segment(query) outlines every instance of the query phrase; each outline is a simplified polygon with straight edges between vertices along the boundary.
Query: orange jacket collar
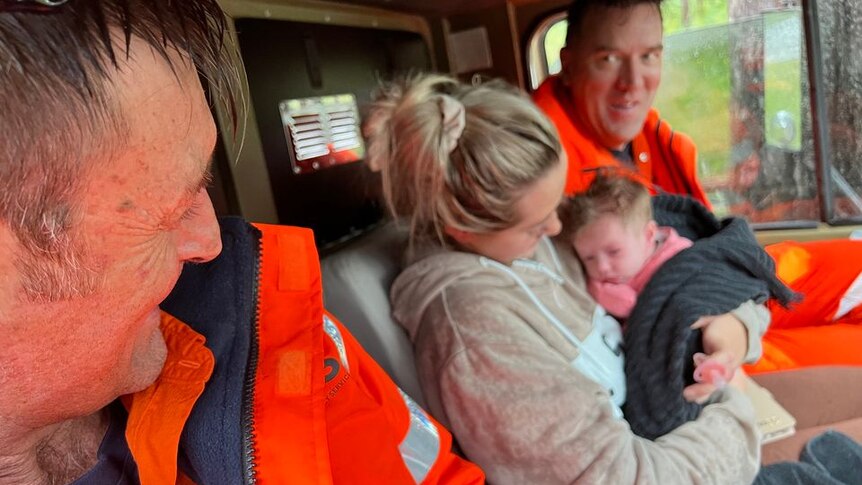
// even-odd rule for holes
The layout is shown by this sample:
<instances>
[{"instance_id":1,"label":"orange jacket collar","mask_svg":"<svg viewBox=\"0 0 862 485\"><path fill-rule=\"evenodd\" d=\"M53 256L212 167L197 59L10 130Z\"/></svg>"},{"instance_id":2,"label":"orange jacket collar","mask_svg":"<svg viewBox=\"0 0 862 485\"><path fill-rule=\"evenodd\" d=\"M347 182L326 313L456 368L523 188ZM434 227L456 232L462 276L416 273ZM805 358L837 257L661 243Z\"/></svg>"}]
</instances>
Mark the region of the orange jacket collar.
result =
<instances>
[{"instance_id":1,"label":"orange jacket collar","mask_svg":"<svg viewBox=\"0 0 862 485\"><path fill-rule=\"evenodd\" d=\"M163 370L156 382L142 391L124 397L123 401L129 411L126 432L127 443L138 468L141 485L166 484L177 483L179 479L177 472L177 459L180 435L195 403L214 370L214 359L210 350L204 346L205 338L169 314L162 313L160 328L167 344L168 354Z\"/></svg>"}]
</instances>

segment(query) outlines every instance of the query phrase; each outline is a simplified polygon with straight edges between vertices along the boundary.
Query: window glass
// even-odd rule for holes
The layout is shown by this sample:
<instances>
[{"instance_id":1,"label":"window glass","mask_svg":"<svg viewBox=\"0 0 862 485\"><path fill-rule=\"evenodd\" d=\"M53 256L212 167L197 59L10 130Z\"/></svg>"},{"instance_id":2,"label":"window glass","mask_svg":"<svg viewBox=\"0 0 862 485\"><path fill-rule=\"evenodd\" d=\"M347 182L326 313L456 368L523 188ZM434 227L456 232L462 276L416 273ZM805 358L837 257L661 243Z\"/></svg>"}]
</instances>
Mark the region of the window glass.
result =
<instances>
[{"instance_id":1,"label":"window glass","mask_svg":"<svg viewBox=\"0 0 862 485\"><path fill-rule=\"evenodd\" d=\"M731 0L671 0L664 2L665 48L663 80L655 105L674 128L691 136L699 149L699 174L717 213L741 215L755 223L768 224L785 221L815 221L820 218L814 173L814 154L811 142L801 9L786 2L777 8L772 1Z\"/></svg>"},{"instance_id":2,"label":"window glass","mask_svg":"<svg viewBox=\"0 0 862 485\"><path fill-rule=\"evenodd\" d=\"M665 33L671 33L694 28L719 25L728 23L728 0L698 0L694 1L676 0L668 0L663 2L662 11Z\"/></svg>"},{"instance_id":3,"label":"window glass","mask_svg":"<svg viewBox=\"0 0 862 485\"><path fill-rule=\"evenodd\" d=\"M560 56L560 51L565 44L565 40L567 28L567 20L563 19L551 25L546 34L544 40L544 48L546 63L549 75L557 74L561 71Z\"/></svg>"},{"instance_id":4,"label":"window glass","mask_svg":"<svg viewBox=\"0 0 862 485\"><path fill-rule=\"evenodd\" d=\"M832 158L832 168L830 172L831 189L835 218L839 220L858 220L862 212L862 161L862 55L862 24L858 23L862 15L862 4L857 0L819 0L817 4L821 38L822 69L824 80L825 105L827 110Z\"/></svg>"}]
</instances>

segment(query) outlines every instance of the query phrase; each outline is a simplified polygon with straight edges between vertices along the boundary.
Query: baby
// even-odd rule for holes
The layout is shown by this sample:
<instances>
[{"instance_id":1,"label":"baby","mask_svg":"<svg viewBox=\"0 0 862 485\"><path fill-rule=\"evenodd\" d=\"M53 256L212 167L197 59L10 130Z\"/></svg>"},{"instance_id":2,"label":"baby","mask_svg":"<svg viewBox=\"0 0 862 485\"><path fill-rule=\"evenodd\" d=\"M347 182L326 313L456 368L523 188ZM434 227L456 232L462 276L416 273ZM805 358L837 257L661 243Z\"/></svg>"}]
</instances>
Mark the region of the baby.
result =
<instances>
[{"instance_id":1,"label":"baby","mask_svg":"<svg viewBox=\"0 0 862 485\"><path fill-rule=\"evenodd\" d=\"M564 237L568 238L585 270L588 281L588 290L597 302L611 314L623 320L629 317L639 294L651 277L663 263L676 254L692 245L692 241L680 236L672 227L659 227L653 218L649 191L644 185L630 177L622 175L613 176L598 174L587 190L565 201L560 211Z\"/></svg>"},{"instance_id":2,"label":"baby","mask_svg":"<svg viewBox=\"0 0 862 485\"><path fill-rule=\"evenodd\" d=\"M679 252L693 245L692 241L681 236L671 227L660 227L653 218L650 193L644 185L631 177L623 175L607 175L599 173L586 191L568 199L561 205L560 216L563 227L563 237L568 239L584 268L588 282L588 290L595 300L612 315L623 321L630 316L638 295L661 266ZM699 382L708 382L721 387L730 376L729 360L725 359L708 359L702 352L693 356L696 367L694 379Z\"/></svg>"}]
</instances>

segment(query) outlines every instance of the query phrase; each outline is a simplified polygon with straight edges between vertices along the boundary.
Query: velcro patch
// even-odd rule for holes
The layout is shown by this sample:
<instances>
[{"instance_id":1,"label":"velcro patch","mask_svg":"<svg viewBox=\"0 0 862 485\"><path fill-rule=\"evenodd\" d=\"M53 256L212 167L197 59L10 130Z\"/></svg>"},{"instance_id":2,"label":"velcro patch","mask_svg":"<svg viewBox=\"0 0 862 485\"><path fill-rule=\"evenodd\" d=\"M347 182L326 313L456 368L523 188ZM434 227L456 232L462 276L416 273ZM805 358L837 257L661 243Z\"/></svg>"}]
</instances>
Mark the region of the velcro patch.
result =
<instances>
[{"instance_id":1,"label":"velcro patch","mask_svg":"<svg viewBox=\"0 0 862 485\"><path fill-rule=\"evenodd\" d=\"M311 287L311 269L308 254L309 250L307 246L309 241L307 238L289 234L277 234L277 241L279 259L278 291L308 291Z\"/></svg>"},{"instance_id":2,"label":"velcro patch","mask_svg":"<svg viewBox=\"0 0 862 485\"><path fill-rule=\"evenodd\" d=\"M284 396L307 395L311 394L311 383L310 352L295 350L289 350L281 353L278 358L277 371L277 393Z\"/></svg>"}]
</instances>

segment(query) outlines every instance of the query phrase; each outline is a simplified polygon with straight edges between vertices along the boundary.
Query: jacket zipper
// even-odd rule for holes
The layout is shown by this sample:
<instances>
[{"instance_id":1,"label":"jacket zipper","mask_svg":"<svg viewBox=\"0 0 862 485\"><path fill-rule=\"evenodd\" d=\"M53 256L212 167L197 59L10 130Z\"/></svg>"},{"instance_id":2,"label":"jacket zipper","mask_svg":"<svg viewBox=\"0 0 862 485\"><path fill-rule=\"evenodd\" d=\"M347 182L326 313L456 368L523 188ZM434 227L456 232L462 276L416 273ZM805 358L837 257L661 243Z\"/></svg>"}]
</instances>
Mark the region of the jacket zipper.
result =
<instances>
[{"instance_id":1,"label":"jacket zipper","mask_svg":"<svg viewBox=\"0 0 862 485\"><path fill-rule=\"evenodd\" d=\"M255 454L255 437L256 431L254 419L255 381L259 355L259 328L260 306L259 298L260 274L260 266L262 258L262 243L260 237L257 237L256 257L254 261L254 273L253 300L255 304L255 311L251 324L250 349L243 390L242 415L242 426L243 466L244 484L249 485L256 485L256 472L257 462Z\"/></svg>"}]
</instances>

